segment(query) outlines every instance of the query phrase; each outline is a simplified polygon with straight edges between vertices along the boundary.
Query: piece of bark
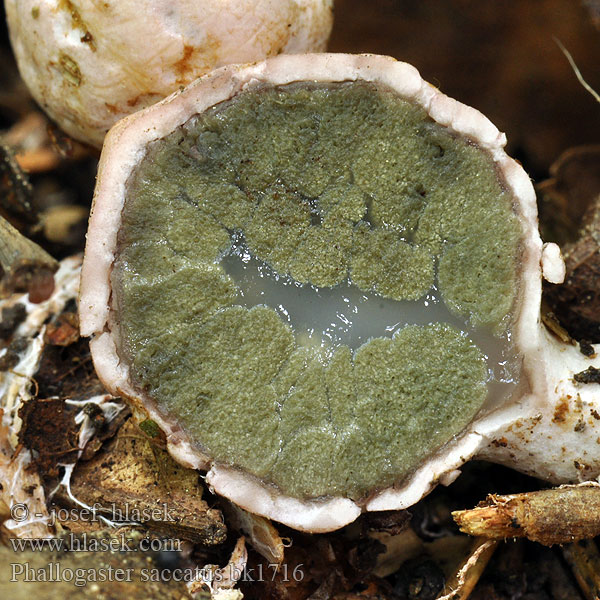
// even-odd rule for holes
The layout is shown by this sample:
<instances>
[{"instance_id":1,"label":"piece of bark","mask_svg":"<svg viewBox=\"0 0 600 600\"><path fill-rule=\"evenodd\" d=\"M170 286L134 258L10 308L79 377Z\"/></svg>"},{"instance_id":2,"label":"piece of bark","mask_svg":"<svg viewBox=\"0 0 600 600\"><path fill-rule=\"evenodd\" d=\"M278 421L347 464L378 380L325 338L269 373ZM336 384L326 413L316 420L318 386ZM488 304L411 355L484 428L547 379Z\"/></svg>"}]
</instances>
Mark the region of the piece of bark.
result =
<instances>
[{"instance_id":1,"label":"piece of bark","mask_svg":"<svg viewBox=\"0 0 600 600\"><path fill-rule=\"evenodd\" d=\"M225 541L227 531L220 511L209 507L202 497L204 491L197 471L181 467L164 450L154 446L138 427L130 420L123 425L117 434L91 460L78 463L71 481L71 491L74 497L90 506L97 505L102 507L100 513L112 520L117 521L128 516L145 515L143 526L168 536L177 537L213 547Z\"/></svg>"},{"instance_id":2,"label":"piece of bark","mask_svg":"<svg viewBox=\"0 0 600 600\"><path fill-rule=\"evenodd\" d=\"M544 545L563 544L594 537L600 534L600 485L593 483L587 483L579 485L567 485L552 489L505 496L491 495L475 509L452 512L453 516L462 531L471 535L497 539L524 537Z\"/></svg>"},{"instance_id":3,"label":"piece of bark","mask_svg":"<svg viewBox=\"0 0 600 600\"><path fill-rule=\"evenodd\" d=\"M43 348L38 369L34 376L39 388L40 397L50 397L57 396L63 398L82 399L104 394L105 390L96 375L90 355L88 340L80 338L76 342L66 346L47 344Z\"/></svg>"}]
</instances>

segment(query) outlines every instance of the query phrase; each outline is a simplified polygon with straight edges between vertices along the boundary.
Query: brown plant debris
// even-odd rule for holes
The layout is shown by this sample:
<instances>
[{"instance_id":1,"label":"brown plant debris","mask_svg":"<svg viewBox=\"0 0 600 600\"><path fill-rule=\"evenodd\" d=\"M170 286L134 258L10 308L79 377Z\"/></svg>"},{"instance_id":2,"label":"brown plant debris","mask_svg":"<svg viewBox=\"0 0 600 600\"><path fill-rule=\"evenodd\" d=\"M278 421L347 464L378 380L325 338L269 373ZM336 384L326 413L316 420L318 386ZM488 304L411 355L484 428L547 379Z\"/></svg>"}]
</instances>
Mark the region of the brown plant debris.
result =
<instances>
[{"instance_id":1,"label":"brown plant debris","mask_svg":"<svg viewBox=\"0 0 600 600\"><path fill-rule=\"evenodd\" d=\"M549 308L573 337L593 343L600 342L600 288L598 284L600 273L600 146L595 145L571 149L561 156L551 169L552 177L538 187L541 194L540 215L546 238L561 242L566 265L566 277L563 285L544 283L544 299Z\"/></svg>"},{"instance_id":2,"label":"brown plant debris","mask_svg":"<svg viewBox=\"0 0 600 600\"><path fill-rule=\"evenodd\" d=\"M571 544L566 545L562 548L565 559L571 568L577 582L586 599L595 600L600 597L600 555L596 543L592 540L585 540Z\"/></svg>"},{"instance_id":3,"label":"brown plant debris","mask_svg":"<svg viewBox=\"0 0 600 600\"><path fill-rule=\"evenodd\" d=\"M589 358L595 358L596 354L595 350L591 343L587 340L580 340L579 344L581 353Z\"/></svg>"},{"instance_id":4,"label":"brown plant debris","mask_svg":"<svg viewBox=\"0 0 600 600\"><path fill-rule=\"evenodd\" d=\"M563 255L565 259L567 275L563 285L544 284L545 299L560 321L573 337L595 343L600 342L600 288L598 284L600 273L600 194L598 198L599 204L594 205L588 212L588 224L583 230L578 241L563 248Z\"/></svg>"},{"instance_id":5,"label":"brown plant debris","mask_svg":"<svg viewBox=\"0 0 600 600\"><path fill-rule=\"evenodd\" d=\"M0 371L8 371L14 368L20 362L20 354L25 351L28 345L27 339L23 338L16 338L7 346L6 351L0 358Z\"/></svg>"},{"instance_id":6,"label":"brown plant debris","mask_svg":"<svg viewBox=\"0 0 600 600\"><path fill-rule=\"evenodd\" d=\"M43 231L45 238L50 242L70 246L77 246L79 242L83 237L82 233L87 229L87 222L89 214L88 208L82 206L70 204L62 204L48 207L43 213L41 217L43 224Z\"/></svg>"},{"instance_id":7,"label":"brown plant debris","mask_svg":"<svg viewBox=\"0 0 600 600\"><path fill-rule=\"evenodd\" d=\"M476 538L473 543L469 556L461 563L459 567L453 575L445 584L442 596L438 596L438 600L466 600L474 589L496 549L498 544L495 540L491 540L484 538Z\"/></svg>"},{"instance_id":8,"label":"brown plant debris","mask_svg":"<svg viewBox=\"0 0 600 600\"><path fill-rule=\"evenodd\" d=\"M58 396L62 398L82 399L106 393L95 373L89 352L89 341L79 338L73 342L75 335L71 328L72 322L72 317L68 316L61 326L61 317L52 320L46 328L51 330L55 326L54 333L48 333L50 343L46 343L43 349L39 367L35 375L35 379L39 387L39 393L41 397ZM71 337L72 343L68 345L52 344L51 341L66 341Z\"/></svg>"},{"instance_id":9,"label":"brown plant debris","mask_svg":"<svg viewBox=\"0 0 600 600\"><path fill-rule=\"evenodd\" d=\"M103 507L99 512L111 520L118 521L129 515L145 515L144 526L168 536L177 537L208 546L220 545L226 538L226 529L220 510L212 509L202 498L204 490L197 471L183 468L170 457L167 452L154 445L130 419L119 430L116 436L109 441L89 461L79 462L74 471L71 483L71 492L79 501L91 506L96 505Z\"/></svg>"},{"instance_id":10,"label":"brown plant debris","mask_svg":"<svg viewBox=\"0 0 600 600\"><path fill-rule=\"evenodd\" d=\"M437 597L443 591L445 582L444 574L436 562L425 556L407 561L396 577L396 581L393 589L398 598L414 599L432 600Z\"/></svg>"},{"instance_id":11,"label":"brown plant debris","mask_svg":"<svg viewBox=\"0 0 600 600\"><path fill-rule=\"evenodd\" d=\"M562 244L576 241L579 235L586 212L593 203L600 192L600 145L587 145L572 148L564 152L553 164L550 168L550 178L539 184L537 190L540 196L540 219L546 234L545 238L554 240Z\"/></svg>"},{"instance_id":12,"label":"brown plant debris","mask_svg":"<svg viewBox=\"0 0 600 600\"><path fill-rule=\"evenodd\" d=\"M523 538L503 543L498 543L497 549L487 566L478 584L469 596L469 600L584 600L578 589L569 568L563 560L559 550L532 543ZM462 600L459 596L456 600Z\"/></svg>"},{"instance_id":13,"label":"brown plant debris","mask_svg":"<svg viewBox=\"0 0 600 600\"><path fill-rule=\"evenodd\" d=\"M76 312L66 311L61 314L52 322L47 325L44 335L44 341L48 344L55 346L68 346L79 340L79 320Z\"/></svg>"},{"instance_id":14,"label":"brown plant debris","mask_svg":"<svg viewBox=\"0 0 600 600\"><path fill-rule=\"evenodd\" d=\"M223 500L223 507L229 525L239 531L241 531L248 535L252 547L267 560L269 564L279 565L283 562L285 549L284 543L277 530L270 520L260 516L248 512L227 500Z\"/></svg>"},{"instance_id":15,"label":"brown plant debris","mask_svg":"<svg viewBox=\"0 0 600 600\"><path fill-rule=\"evenodd\" d=\"M35 225L38 221L38 216L33 207L33 189L27 177L21 169L10 147L0 142L0 216L5 216L28 225Z\"/></svg>"},{"instance_id":16,"label":"brown plant debris","mask_svg":"<svg viewBox=\"0 0 600 600\"><path fill-rule=\"evenodd\" d=\"M591 366L585 370L579 373L575 374L573 378L576 382L584 384L596 383L600 383L600 369Z\"/></svg>"},{"instance_id":17,"label":"brown plant debris","mask_svg":"<svg viewBox=\"0 0 600 600\"><path fill-rule=\"evenodd\" d=\"M575 344L576 342L569 334L567 330L563 327L554 313L548 310L547 306L542 305L541 319L546 328L561 341L566 344Z\"/></svg>"},{"instance_id":18,"label":"brown plant debris","mask_svg":"<svg viewBox=\"0 0 600 600\"><path fill-rule=\"evenodd\" d=\"M248 555L245 543L245 536L240 536L237 541L228 563L224 567L220 568L216 565L206 565L204 573L194 579L189 585L189 589L196 599L206 597L207 591L212 599L223 595L218 593L222 590L226 591L231 590L237 585L238 581L244 574L247 562ZM238 590L234 593L228 594L222 600L240 600L243 596Z\"/></svg>"},{"instance_id":19,"label":"brown plant debris","mask_svg":"<svg viewBox=\"0 0 600 600\"><path fill-rule=\"evenodd\" d=\"M398 535L408 528L411 518L411 513L406 510L390 510L392 511L371 512L365 514L364 523L367 529L372 532L375 531L388 534L392 536Z\"/></svg>"},{"instance_id":20,"label":"brown plant debris","mask_svg":"<svg viewBox=\"0 0 600 600\"><path fill-rule=\"evenodd\" d=\"M525 537L544 545L563 544L594 537L600 534L600 485L587 483L573 486L563 486L554 489L504 496L491 495L475 509L452 512L453 516L462 531L471 535L494 539Z\"/></svg>"},{"instance_id":21,"label":"brown plant debris","mask_svg":"<svg viewBox=\"0 0 600 600\"><path fill-rule=\"evenodd\" d=\"M583 0L583 4L588 8L592 21L597 28L600 29L600 0Z\"/></svg>"},{"instance_id":22,"label":"brown plant debris","mask_svg":"<svg viewBox=\"0 0 600 600\"><path fill-rule=\"evenodd\" d=\"M423 556L422 543L419 539L406 553L403 544L408 536L417 537L409 528L393 536L394 541L389 541L391 534L383 530L370 529L369 521L364 514L359 520L344 530L321 536L312 536L284 529L285 533L290 536L286 544L284 561L279 566L253 552L249 553L248 573L239 584L246 600L322 600L370 598L402 600L410 596L402 595L409 588L414 590L420 586L420 594L409 598L428 598L425 591L442 590L444 574L431 557ZM402 511L397 511L397 515L389 514L385 520L397 522L387 531L397 530L399 517ZM259 584L257 578L262 572L263 576ZM402 572L397 571L402 564ZM429 599L435 598L436 592Z\"/></svg>"},{"instance_id":23,"label":"brown plant debris","mask_svg":"<svg viewBox=\"0 0 600 600\"><path fill-rule=\"evenodd\" d=\"M600 290L597 285L600 265L600 249L593 239L588 238L581 241L565 256L567 265L567 278L563 286L553 286L549 300L555 304L554 310L564 325L575 338L584 338L593 343L600 342Z\"/></svg>"},{"instance_id":24,"label":"brown plant debris","mask_svg":"<svg viewBox=\"0 0 600 600\"><path fill-rule=\"evenodd\" d=\"M42 477L49 479L58 477L58 463L66 464L76 462L78 451L78 440L79 426L75 422L74 418L76 411L66 405L63 399L53 398L41 400L33 398L22 405L18 413L23 422L18 437L20 445L31 450L33 463Z\"/></svg>"},{"instance_id":25,"label":"brown plant debris","mask_svg":"<svg viewBox=\"0 0 600 600\"><path fill-rule=\"evenodd\" d=\"M50 171L58 167L60 163L60 156L50 148L47 129L49 120L40 112L32 111L18 121L8 130L3 135L4 140L14 152L16 161L20 168L29 174Z\"/></svg>"},{"instance_id":26,"label":"brown plant debris","mask_svg":"<svg viewBox=\"0 0 600 600\"><path fill-rule=\"evenodd\" d=\"M14 303L16 304L2 308L0 320L0 339L7 340L11 337L16 329L25 319L27 315L27 312L24 304L20 303Z\"/></svg>"},{"instance_id":27,"label":"brown plant debris","mask_svg":"<svg viewBox=\"0 0 600 600\"><path fill-rule=\"evenodd\" d=\"M58 262L36 244L22 235L7 221L0 216L0 298L4 298L16 292L28 292L30 302L38 303L48 299L54 290L54 280L53 275L58 268Z\"/></svg>"},{"instance_id":28,"label":"brown plant debris","mask_svg":"<svg viewBox=\"0 0 600 600\"><path fill-rule=\"evenodd\" d=\"M89 460L101 449L104 442L113 437L126 420L130 417L131 411L127 405L123 405L122 410L115 416L107 422L106 416L98 404L94 402L88 402L82 409L95 431L95 433L87 443L80 456L80 460ZM115 398L112 402L119 402L119 398Z\"/></svg>"},{"instance_id":29,"label":"brown plant debris","mask_svg":"<svg viewBox=\"0 0 600 600\"><path fill-rule=\"evenodd\" d=\"M375 582L369 582L369 584L365 584L363 590L358 592L342 593L331 596L331 600L398 600L398 595L394 593L394 592Z\"/></svg>"},{"instance_id":30,"label":"brown plant debris","mask_svg":"<svg viewBox=\"0 0 600 600\"><path fill-rule=\"evenodd\" d=\"M10 149L18 166L28 174L46 173L54 170L64 165L67 160L75 160L87 157L89 153L86 147L74 141L56 127L42 112L34 110L26 114L3 134L3 141Z\"/></svg>"}]
</instances>

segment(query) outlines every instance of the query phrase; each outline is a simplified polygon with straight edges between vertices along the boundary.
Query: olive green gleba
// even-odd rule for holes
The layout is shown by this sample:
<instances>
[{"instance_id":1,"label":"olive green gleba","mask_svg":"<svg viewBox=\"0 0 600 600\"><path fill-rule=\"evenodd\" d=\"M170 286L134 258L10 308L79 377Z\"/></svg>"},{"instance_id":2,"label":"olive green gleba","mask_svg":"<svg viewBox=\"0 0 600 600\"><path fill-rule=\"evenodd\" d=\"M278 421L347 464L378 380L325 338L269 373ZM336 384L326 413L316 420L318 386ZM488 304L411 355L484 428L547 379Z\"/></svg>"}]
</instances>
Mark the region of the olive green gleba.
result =
<instances>
[{"instance_id":1,"label":"olive green gleba","mask_svg":"<svg viewBox=\"0 0 600 600\"><path fill-rule=\"evenodd\" d=\"M365 82L253 87L191 119L163 139L152 143L128 180L112 280L122 356L131 366L131 378L167 414L174 414L195 443L215 460L245 470L294 497L345 496L356 499L405 477L428 455L462 431L484 404L510 396L520 375L517 363L510 361L512 312L518 290L518 249L521 231L510 194L505 191L488 154L434 122L423 109L380 86Z\"/></svg>"}]
</instances>

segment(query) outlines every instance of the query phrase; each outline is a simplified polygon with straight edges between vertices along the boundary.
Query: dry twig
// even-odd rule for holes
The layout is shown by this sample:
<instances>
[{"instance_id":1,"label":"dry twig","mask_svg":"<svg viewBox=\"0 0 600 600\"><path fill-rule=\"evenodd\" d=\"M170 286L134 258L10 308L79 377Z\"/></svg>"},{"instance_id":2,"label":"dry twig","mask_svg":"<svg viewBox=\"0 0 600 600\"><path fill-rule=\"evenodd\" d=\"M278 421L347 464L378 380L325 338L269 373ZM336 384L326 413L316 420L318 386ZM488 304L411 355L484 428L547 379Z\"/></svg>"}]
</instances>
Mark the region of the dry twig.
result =
<instances>
[{"instance_id":1,"label":"dry twig","mask_svg":"<svg viewBox=\"0 0 600 600\"><path fill-rule=\"evenodd\" d=\"M567 485L548 490L504 496L489 495L485 502L473 509L453 512L453 516L462 531L468 534L493 539L524 537L544 545L563 544L594 537L600 534L600 485L592 482L578 485Z\"/></svg>"}]
</instances>

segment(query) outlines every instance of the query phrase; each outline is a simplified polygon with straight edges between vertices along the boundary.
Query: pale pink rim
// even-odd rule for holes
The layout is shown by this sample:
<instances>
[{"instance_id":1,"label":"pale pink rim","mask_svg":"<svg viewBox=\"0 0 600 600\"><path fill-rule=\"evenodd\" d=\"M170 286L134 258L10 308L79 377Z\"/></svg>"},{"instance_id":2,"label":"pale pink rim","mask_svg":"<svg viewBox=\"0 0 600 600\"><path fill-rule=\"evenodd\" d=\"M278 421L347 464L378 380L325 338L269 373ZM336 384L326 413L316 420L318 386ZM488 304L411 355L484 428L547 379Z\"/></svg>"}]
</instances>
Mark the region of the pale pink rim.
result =
<instances>
[{"instance_id":1,"label":"pale pink rim","mask_svg":"<svg viewBox=\"0 0 600 600\"><path fill-rule=\"evenodd\" d=\"M374 494L359 504L346 498L333 498L302 501L281 494L273 487L237 470L214 463L192 445L183 431L130 385L127 366L119 361L110 324L110 278L127 178L144 154L147 144L168 134L195 114L232 97L246 87L261 84L281 85L299 81L332 82L363 80L385 85L406 99L421 105L435 121L468 138L490 153L518 205L517 209L523 228L523 250L520 312L514 331L516 346L524 357L524 371L527 381L522 387L521 394L544 395L547 379L541 365L542 349L539 322L542 244L537 230L537 210L534 189L525 171L504 152L505 136L480 112L446 96L422 79L414 67L382 55L313 54L309 55L284 55L255 64L229 66L216 70L150 108L123 119L112 128L105 140L91 214L81 281L80 312L82 336L92 336L91 347L94 363L100 378L112 393L126 396L164 429L172 455L184 465L208 471L206 480L216 491L249 511L268 517L300 530L319 532L335 530L355 520L362 511L400 509L414 504L440 481L451 480L457 469L486 444L484 431L495 429L505 407L475 420L462 434L424 462L406 482Z\"/></svg>"}]
</instances>

